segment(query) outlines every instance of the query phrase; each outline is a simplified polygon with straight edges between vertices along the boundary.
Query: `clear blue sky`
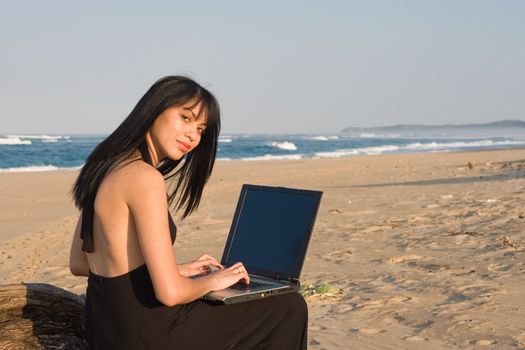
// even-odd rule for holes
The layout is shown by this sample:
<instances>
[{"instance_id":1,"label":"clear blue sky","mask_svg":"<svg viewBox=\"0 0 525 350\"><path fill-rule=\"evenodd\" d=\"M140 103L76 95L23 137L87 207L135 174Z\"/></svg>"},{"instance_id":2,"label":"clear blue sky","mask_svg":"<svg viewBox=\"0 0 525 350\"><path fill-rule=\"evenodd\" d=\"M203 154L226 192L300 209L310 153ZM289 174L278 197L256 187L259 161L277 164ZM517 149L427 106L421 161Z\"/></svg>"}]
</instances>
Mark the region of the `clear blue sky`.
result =
<instances>
[{"instance_id":1,"label":"clear blue sky","mask_svg":"<svg viewBox=\"0 0 525 350\"><path fill-rule=\"evenodd\" d=\"M401 123L429 124L487 122L502 119L525 119L525 0L381 1L158 1L154 2L122 1L24 1L3 3L0 18L0 133L109 133L126 117L138 100L154 81L164 75L183 74L191 76L217 95L223 111L223 133L325 133L338 131L348 126L376 126Z\"/></svg>"}]
</instances>

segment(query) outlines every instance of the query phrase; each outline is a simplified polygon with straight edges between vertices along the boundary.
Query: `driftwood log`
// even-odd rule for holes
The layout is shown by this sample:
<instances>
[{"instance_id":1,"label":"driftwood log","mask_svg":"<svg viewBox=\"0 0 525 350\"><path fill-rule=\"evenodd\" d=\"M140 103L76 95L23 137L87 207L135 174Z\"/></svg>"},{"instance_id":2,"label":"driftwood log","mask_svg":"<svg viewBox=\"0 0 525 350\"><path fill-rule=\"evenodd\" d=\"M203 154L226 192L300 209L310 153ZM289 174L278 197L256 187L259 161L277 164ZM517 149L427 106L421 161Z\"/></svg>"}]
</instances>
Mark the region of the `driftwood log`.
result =
<instances>
[{"instance_id":1,"label":"driftwood log","mask_svg":"<svg viewBox=\"0 0 525 350\"><path fill-rule=\"evenodd\" d=\"M0 286L0 350L23 349L87 349L88 347L85 339L83 323L83 298L65 290L48 284L34 283L20 283Z\"/></svg>"}]
</instances>

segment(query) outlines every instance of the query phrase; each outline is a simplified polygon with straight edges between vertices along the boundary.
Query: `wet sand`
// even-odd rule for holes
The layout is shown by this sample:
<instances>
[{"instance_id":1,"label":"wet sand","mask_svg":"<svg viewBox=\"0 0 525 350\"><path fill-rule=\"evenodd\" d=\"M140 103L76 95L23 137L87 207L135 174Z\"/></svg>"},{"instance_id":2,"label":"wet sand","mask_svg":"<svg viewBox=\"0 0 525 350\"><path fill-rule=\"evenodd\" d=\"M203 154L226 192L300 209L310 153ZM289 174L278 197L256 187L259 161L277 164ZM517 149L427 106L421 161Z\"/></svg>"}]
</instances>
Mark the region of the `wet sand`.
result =
<instances>
[{"instance_id":1,"label":"wet sand","mask_svg":"<svg viewBox=\"0 0 525 350\"><path fill-rule=\"evenodd\" d=\"M525 149L474 152L368 156L351 158L286 161L218 161L198 212L182 222L176 220L179 229L175 250L178 261L187 261L206 251L220 259L241 185L249 183L316 189L325 191L302 277L303 284L315 285L328 284L333 287L332 292L307 296L310 311L309 332L309 349L438 349L467 348L500 349L525 348L525 205ZM77 174L76 170L34 173L0 173L0 283L39 282L50 283L80 294L85 292L86 279L69 275L68 260L71 237L78 215L68 194Z\"/></svg>"}]
</instances>

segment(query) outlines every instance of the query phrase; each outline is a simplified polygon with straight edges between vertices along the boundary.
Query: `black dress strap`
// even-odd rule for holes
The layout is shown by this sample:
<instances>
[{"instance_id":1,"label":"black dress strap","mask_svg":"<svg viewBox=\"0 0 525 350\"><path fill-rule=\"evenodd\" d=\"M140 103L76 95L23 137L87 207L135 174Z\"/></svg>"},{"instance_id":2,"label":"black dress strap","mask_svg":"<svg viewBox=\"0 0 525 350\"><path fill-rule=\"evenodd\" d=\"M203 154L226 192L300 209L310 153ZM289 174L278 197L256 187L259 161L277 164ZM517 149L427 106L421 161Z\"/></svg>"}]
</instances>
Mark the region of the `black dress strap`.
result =
<instances>
[{"instance_id":1,"label":"black dress strap","mask_svg":"<svg viewBox=\"0 0 525 350\"><path fill-rule=\"evenodd\" d=\"M82 231L82 229L80 233L81 238L83 241L81 250L89 253L93 252L93 235L92 230L89 231L87 235L84 235Z\"/></svg>"},{"instance_id":2,"label":"black dress strap","mask_svg":"<svg viewBox=\"0 0 525 350\"><path fill-rule=\"evenodd\" d=\"M80 232L80 236L82 240L82 245L81 250L90 253L94 251L93 230L93 224L94 210L91 210L91 217L88 217L88 212L83 210L82 213L82 223Z\"/></svg>"}]
</instances>

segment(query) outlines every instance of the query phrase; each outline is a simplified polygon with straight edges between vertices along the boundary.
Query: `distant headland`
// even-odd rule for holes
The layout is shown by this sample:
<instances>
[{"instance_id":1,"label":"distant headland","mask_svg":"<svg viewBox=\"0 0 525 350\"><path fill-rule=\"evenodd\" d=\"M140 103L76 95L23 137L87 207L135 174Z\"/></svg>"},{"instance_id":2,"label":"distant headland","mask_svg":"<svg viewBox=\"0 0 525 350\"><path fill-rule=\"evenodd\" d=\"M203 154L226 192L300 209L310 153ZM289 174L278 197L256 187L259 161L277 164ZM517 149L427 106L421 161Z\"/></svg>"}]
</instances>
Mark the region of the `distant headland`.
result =
<instances>
[{"instance_id":1,"label":"distant headland","mask_svg":"<svg viewBox=\"0 0 525 350\"><path fill-rule=\"evenodd\" d=\"M485 136L489 135L494 136L517 135L521 135L525 134L525 121L517 120L503 120L487 123L465 124L424 125L414 124L400 124L388 126L370 127L348 127L342 130L341 133L350 134L365 134L374 135L378 134L385 135L408 135L431 136L464 136L469 135L474 136Z\"/></svg>"}]
</instances>

